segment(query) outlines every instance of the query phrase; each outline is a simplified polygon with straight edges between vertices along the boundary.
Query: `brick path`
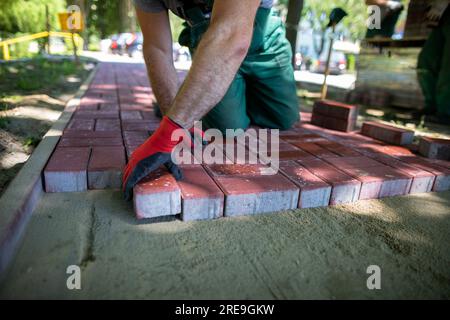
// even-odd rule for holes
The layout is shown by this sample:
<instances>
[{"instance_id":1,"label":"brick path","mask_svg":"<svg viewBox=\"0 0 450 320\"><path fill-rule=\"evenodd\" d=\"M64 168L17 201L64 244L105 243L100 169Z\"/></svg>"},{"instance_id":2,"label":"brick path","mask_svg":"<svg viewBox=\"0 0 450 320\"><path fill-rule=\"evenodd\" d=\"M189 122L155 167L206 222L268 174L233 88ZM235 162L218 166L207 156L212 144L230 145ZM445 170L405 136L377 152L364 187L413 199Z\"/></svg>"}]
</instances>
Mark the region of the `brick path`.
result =
<instances>
[{"instance_id":1,"label":"brick path","mask_svg":"<svg viewBox=\"0 0 450 320\"><path fill-rule=\"evenodd\" d=\"M211 219L226 216L247 215L291 209L322 206L353 202L359 200L435 191L450 190L450 162L424 158L413 153L406 147L388 143L404 144L411 141L410 133L371 123L364 125L367 137L356 132L338 132L302 122L290 130L280 133L280 172L271 176L261 175L259 165L183 165L184 181L177 182L163 169L152 174L135 188L134 206L137 218L144 218L180 214L183 220ZM138 146L158 127L159 119L155 117L151 105L154 98L148 82L144 65L102 63L73 117L63 134L44 172L46 192L72 192L90 189L121 188L121 172L129 155ZM319 119L333 119L324 113L321 106ZM311 115L305 114L303 121L309 121ZM343 131L351 127L345 121ZM356 115L347 112L350 118L354 120ZM383 141L372 138L379 137Z\"/></svg>"}]
</instances>

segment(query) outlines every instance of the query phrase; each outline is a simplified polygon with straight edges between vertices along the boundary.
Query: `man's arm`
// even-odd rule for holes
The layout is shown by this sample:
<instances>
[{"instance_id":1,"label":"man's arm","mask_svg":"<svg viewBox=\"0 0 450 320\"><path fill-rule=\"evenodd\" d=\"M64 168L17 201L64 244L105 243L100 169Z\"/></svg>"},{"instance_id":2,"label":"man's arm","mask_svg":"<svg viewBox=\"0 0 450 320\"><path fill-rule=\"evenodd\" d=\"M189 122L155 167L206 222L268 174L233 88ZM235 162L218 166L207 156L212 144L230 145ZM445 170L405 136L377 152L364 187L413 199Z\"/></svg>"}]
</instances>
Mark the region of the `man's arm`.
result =
<instances>
[{"instance_id":1,"label":"man's arm","mask_svg":"<svg viewBox=\"0 0 450 320\"><path fill-rule=\"evenodd\" d=\"M195 121L199 120L223 98L247 53L252 39L253 28L256 12L260 4L260 0L250 0L246 1L236 0L215 0L210 25L201 40L196 52L191 68L170 109L166 115L180 125L188 129L192 127Z\"/></svg>"},{"instance_id":2,"label":"man's arm","mask_svg":"<svg viewBox=\"0 0 450 320\"><path fill-rule=\"evenodd\" d=\"M149 78L152 85L152 88L162 112L164 114L168 111L178 91L179 87L178 77L173 62L172 39L169 19L167 11L155 13L149 13L136 8L137 15L143 34L144 39L143 48L143 53Z\"/></svg>"}]
</instances>

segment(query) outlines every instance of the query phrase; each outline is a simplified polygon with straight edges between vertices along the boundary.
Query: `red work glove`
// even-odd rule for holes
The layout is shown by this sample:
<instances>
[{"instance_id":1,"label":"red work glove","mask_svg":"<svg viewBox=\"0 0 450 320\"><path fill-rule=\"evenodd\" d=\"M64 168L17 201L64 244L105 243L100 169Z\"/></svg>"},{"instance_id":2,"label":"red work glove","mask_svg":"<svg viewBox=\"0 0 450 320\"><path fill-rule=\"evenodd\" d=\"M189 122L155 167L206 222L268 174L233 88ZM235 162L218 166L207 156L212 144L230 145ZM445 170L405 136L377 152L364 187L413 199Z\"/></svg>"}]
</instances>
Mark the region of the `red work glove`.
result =
<instances>
[{"instance_id":1,"label":"red work glove","mask_svg":"<svg viewBox=\"0 0 450 320\"><path fill-rule=\"evenodd\" d=\"M153 171L157 169L164 164L167 168L177 180L182 179L182 171L172 162L171 155L172 150L183 140L175 141L171 141L172 133L176 130L182 128L166 116L164 116L158 129L153 133L151 137L133 152L123 173L123 186L124 195L126 200L131 200L134 186L140 181Z\"/></svg>"}]
</instances>

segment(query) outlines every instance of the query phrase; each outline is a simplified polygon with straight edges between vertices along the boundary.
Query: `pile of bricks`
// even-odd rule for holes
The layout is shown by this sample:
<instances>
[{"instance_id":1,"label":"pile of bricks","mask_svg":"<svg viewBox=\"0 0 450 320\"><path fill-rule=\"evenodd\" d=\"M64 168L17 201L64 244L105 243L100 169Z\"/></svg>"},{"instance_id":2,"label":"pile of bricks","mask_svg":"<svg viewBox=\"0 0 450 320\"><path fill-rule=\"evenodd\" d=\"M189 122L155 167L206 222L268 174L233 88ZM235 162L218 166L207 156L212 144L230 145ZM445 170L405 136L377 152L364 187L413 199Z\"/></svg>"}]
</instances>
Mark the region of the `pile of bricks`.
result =
<instances>
[{"instance_id":1,"label":"pile of bricks","mask_svg":"<svg viewBox=\"0 0 450 320\"><path fill-rule=\"evenodd\" d=\"M180 215L184 221L220 218L226 216L251 215L300 208L310 208L407 194L450 190L450 162L436 159L429 159L415 155L407 148L400 145L406 142L403 133L392 134L391 129L375 124L368 124L369 135L380 137L383 141L355 132L336 131L304 122L298 124L292 129L280 133L279 148L276 155L280 161L279 170L270 175L263 174L267 166L264 161L257 164L240 164L237 158L222 154L229 161L225 164L182 164L184 179L177 182L164 167L151 174L134 188L134 204L136 216L140 219L164 216ZM157 128L159 121L154 115L151 103L153 96L146 79L144 66L123 66L103 64L70 121L44 171L46 192L84 191L90 189L120 188L122 170L131 152L138 146ZM317 113L347 123L355 119L355 109L328 102L317 103ZM246 156L254 155L256 151L250 143L242 145ZM268 138L255 134L253 139L272 145ZM221 150L226 150L228 142L223 142ZM266 160L260 155L256 155L260 160ZM329 105L337 106L334 111Z\"/></svg>"},{"instance_id":2,"label":"pile of bricks","mask_svg":"<svg viewBox=\"0 0 450 320\"><path fill-rule=\"evenodd\" d=\"M311 123L322 127L338 131L349 132L354 130L356 123L358 114L358 110L357 106L351 105L346 104L334 101L326 100L320 100L315 102L312 114Z\"/></svg>"}]
</instances>

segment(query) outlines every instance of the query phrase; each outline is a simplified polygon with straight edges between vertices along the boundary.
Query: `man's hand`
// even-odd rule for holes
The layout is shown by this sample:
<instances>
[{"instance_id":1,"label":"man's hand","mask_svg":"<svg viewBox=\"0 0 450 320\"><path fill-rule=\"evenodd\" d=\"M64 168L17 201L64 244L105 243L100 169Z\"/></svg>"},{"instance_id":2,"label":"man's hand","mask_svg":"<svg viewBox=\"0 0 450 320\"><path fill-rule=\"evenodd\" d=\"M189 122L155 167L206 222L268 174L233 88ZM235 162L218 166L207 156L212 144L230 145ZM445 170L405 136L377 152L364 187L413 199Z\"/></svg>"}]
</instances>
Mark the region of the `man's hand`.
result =
<instances>
[{"instance_id":1,"label":"man's hand","mask_svg":"<svg viewBox=\"0 0 450 320\"><path fill-rule=\"evenodd\" d=\"M442 16L445 10L449 5L449 1L447 0L436 0L431 3L431 6L429 12L428 10L427 16L426 16L429 21L433 23L438 23Z\"/></svg>"},{"instance_id":2,"label":"man's hand","mask_svg":"<svg viewBox=\"0 0 450 320\"><path fill-rule=\"evenodd\" d=\"M182 128L167 117L164 117L157 131L143 144L134 151L131 156L128 163L123 172L123 189L126 201L131 200L134 186L149 174L160 167L161 165L165 165L177 180L182 179L182 171L172 162L171 153L175 146L183 140L181 139L178 141L172 141L172 135L175 130L181 129Z\"/></svg>"}]
</instances>

